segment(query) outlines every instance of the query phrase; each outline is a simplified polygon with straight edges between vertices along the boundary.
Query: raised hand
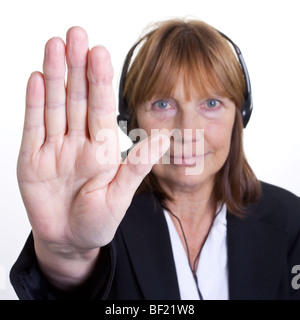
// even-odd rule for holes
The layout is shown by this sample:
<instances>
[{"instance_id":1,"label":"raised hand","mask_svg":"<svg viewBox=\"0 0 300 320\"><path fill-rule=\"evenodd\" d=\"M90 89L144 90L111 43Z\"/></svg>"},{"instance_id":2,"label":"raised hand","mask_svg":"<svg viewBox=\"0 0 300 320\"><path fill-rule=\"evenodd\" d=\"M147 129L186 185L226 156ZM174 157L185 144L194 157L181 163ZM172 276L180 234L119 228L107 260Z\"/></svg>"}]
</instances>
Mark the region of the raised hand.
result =
<instances>
[{"instance_id":1,"label":"raised hand","mask_svg":"<svg viewBox=\"0 0 300 320\"><path fill-rule=\"evenodd\" d=\"M113 70L108 51L103 47L95 47L89 51L87 33L82 29L76 26L68 31L65 44L63 40L58 38L49 39L45 47L43 73L34 72L28 80L24 128L17 169L19 186L32 228L38 260L45 273L55 285L63 287L79 283L87 277L93 266L100 248L110 242L130 203L137 188L152 166L169 147L169 140L164 136L155 136L138 144L141 153L159 148L162 152L151 157L152 163L145 164L121 163L117 136L116 105L112 84ZM98 134L104 129L109 130L116 139L108 145L115 158L106 163L97 157L99 149L105 147ZM65 85L66 60L68 68L67 85Z\"/></svg>"}]
</instances>

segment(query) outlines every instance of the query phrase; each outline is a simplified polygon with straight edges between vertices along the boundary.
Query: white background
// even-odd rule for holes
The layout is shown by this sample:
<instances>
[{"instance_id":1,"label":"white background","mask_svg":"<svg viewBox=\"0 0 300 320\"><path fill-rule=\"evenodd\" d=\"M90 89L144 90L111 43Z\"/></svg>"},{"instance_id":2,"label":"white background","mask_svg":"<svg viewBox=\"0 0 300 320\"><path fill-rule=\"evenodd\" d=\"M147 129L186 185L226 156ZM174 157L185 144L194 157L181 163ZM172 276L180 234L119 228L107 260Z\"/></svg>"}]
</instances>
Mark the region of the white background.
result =
<instances>
[{"instance_id":1,"label":"white background","mask_svg":"<svg viewBox=\"0 0 300 320\"><path fill-rule=\"evenodd\" d=\"M299 0L273 0L158 0L145 1L139 0L48 0L12 0L0 2L0 30L1 34L0 63L0 156L0 299L17 299L7 277L11 267L18 255L30 231L30 226L19 193L15 171L23 124L25 92L27 79L33 71L42 69L44 44L50 37L59 36L65 39L65 34L68 28L75 25L83 26L88 32L91 46L99 44L105 45L110 51L115 71L115 90L116 94L122 64L126 53L148 24L165 18L192 16L203 20L227 34L241 48L249 70L253 91L254 109L250 123L244 132L245 150L248 159L259 179L278 185L291 191L300 196L300 173L299 169L300 155L300 80L300 35Z\"/></svg>"}]
</instances>

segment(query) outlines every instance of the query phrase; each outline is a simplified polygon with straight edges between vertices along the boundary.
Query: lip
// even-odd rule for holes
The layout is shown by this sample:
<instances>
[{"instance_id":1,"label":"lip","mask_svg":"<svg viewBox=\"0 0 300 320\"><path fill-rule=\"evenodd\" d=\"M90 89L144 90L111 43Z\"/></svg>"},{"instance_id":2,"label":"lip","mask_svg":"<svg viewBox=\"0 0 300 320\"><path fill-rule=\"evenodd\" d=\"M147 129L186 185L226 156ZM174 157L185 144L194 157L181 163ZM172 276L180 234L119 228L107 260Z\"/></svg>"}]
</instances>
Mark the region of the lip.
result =
<instances>
[{"instance_id":1,"label":"lip","mask_svg":"<svg viewBox=\"0 0 300 320\"><path fill-rule=\"evenodd\" d=\"M195 166L199 160L201 160L203 161L205 157L210 153L208 151L207 153L200 155L193 155L188 157L182 156L177 156L169 155L171 163L176 166Z\"/></svg>"}]
</instances>

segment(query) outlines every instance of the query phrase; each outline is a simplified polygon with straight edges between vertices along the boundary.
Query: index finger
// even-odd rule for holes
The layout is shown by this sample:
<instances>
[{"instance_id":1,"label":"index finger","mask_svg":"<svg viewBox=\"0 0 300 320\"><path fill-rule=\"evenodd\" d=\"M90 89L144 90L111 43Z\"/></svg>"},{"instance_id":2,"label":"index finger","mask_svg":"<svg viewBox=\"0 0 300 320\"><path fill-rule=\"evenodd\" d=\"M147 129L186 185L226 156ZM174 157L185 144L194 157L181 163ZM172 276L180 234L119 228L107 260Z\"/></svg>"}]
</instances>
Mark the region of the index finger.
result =
<instances>
[{"instance_id":1,"label":"index finger","mask_svg":"<svg viewBox=\"0 0 300 320\"><path fill-rule=\"evenodd\" d=\"M88 73L87 73L89 84L88 111L88 126L91 139L96 141L97 133L102 129L111 129L117 136L116 104L112 82L113 78L113 70L109 53L104 47L99 46L94 48L89 52L88 67Z\"/></svg>"}]
</instances>

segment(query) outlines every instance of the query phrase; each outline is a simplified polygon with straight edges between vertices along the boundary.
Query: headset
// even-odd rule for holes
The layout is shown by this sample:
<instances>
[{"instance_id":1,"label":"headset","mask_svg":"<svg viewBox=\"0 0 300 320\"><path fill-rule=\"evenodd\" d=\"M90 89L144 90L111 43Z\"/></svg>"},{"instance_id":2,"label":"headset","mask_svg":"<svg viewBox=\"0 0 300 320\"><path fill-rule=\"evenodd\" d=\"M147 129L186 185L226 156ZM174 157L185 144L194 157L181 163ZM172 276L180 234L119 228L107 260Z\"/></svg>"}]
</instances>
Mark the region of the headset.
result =
<instances>
[{"instance_id":1,"label":"headset","mask_svg":"<svg viewBox=\"0 0 300 320\"><path fill-rule=\"evenodd\" d=\"M253 108L252 94L249 74L243 57L240 49L231 39L221 32L217 30L221 36L227 40L233 47L235 51L237 57L243 73L246 84L246 88L244 96L244 100L241 107L241 111L243 126L245 129L250 119ZM119 87L119 114L117 117L117 121L121 129L125 132L125 128L122 124L123 121L130 122L131 117L126 99L123 95L126 78L132 57L135 50L138 45L147 37L151 36L152 32L147 35L138 41L129 51L126 56L121 75Z\"/></svg>"}]
</instances>

